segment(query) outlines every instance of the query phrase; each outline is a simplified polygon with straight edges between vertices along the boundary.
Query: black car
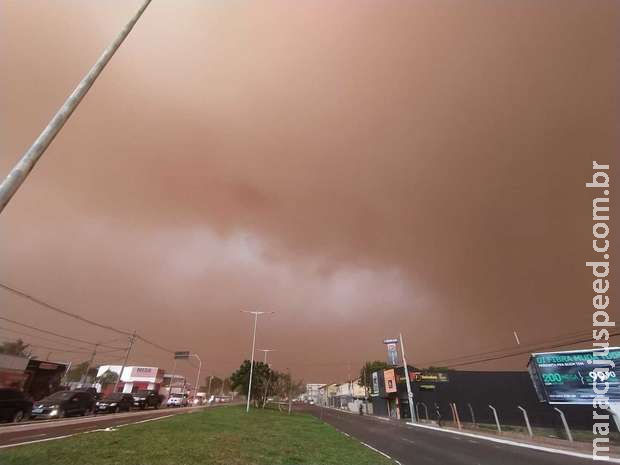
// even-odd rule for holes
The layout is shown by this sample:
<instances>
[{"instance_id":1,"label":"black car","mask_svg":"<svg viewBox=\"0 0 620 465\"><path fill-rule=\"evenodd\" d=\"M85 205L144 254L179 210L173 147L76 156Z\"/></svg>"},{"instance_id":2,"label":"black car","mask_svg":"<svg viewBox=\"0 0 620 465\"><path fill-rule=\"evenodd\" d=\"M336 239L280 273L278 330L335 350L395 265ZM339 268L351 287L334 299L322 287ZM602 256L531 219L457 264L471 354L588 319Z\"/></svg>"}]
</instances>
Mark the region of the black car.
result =
<instances>
[{"instance_id":1,"label":"black car","mask_svg":"<svg viewBox=\"0 0 620 465\"><path fill-rule=\"evenodd\" d=\"M150 407L157 409L163 401L163 397L159 395L156 391L150 390L142 390L133 394L134 402L133 406L143 409Z\"/></svg>"},{"instance_id":2,"label":"black car","mask_svg":"<svg viewBox=\"0 0 620 465\"><path fill-rule=\"evenodd\" d=\"M0 421L6 421L19 422L29 417L32 409L32 403L19 389L3 388L0 391Z\"/></svg>"},{"instance_id":3,"label":"black car","mask_svg":"<svg viewBox=\"0 0 620 465\"><path fill-rule=\"evenodd\" d=\"M94 397L90 393L82 391L59 391L41 400L34 403L31 414L32 418L62 418L72 415L89 415L95 412L95 402Z\"/></svg>"},{"instance_id":4,"label":"black car","mask_svg":"<svg viewBox=\"0 0 620 465\"><path fill-rule=\"evenodd\" d=\"M134 399L132 395L127 393L112 393L96 403L96 413L118 413L122 411L128 411L134 406Z\"/></svg>"}]
</instances>

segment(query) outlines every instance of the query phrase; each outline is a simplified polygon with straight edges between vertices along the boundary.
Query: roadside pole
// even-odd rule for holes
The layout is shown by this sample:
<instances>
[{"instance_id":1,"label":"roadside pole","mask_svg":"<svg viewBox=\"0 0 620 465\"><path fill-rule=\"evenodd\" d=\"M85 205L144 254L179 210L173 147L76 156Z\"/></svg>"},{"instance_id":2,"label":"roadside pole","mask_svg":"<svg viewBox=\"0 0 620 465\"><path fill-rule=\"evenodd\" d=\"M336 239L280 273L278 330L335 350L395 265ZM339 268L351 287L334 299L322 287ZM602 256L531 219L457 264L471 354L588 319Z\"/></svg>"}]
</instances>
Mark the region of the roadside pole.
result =
<instances>
[{"instance_id":1,"label":"roadside pole","mask_svg":"<svg viewBox=\"0 0 620 465\"><path fill-rule=\"evenodd\" d=\"M86 383L85 382L88 378L88 373L96 355L98 346L99 346L99 342L94 345L93 353L92 351L91 356L88 362L85 372L81 377L80 382L82 384Z\"/></svg>"},{"instance_id":2,"label":"roadside pole","mask_svg":"<svg viewBox=\"0 0 620 465\"><path fill-rule=\"evenodd\" d=\"M1 213L38 161L47 148L62 128L117 50L129 34L152 0L146 0L134 16L124 27L116 38L104 51L95 64L74 90L31 146L23 155L0 185L0 213Z\"/></svg>"},{"instance_id":3,"label":"roadside pole","mask_svg":"<svg viewBox=\"0 0 620 465\"><path fill-rule=\"evenodd\" d=\"M119 383L122 375L127 363L136 338L136 330L134 330L131 337L130 338L130 344L127 350L126 356L115 384L114 387L113 392L116 392Z\"/></svg>"},{"instance_id":4,"label":"roadside pole","mask_svg":"<svg viewBox=\"0 0 620 465\"><path fill-rule=\"evenodd\" d=\"M250 406L251 395L252 379L253 373L254 355L255 349L256 329L257 325L258 313L254 313L255 319L254 318L253 336L251 356L251 362L249 380L246 408L246 412L249 412Z\"/></svg>"},{"instance_id":5,"label":"roadside pole","mask_svg":"<svg viewBox=\"0 0 620 465\"><path fill-rule=\"evenodd\" d=\"M401 332L399 336L400 340L401 350L403 362L404 371L408 395L408 400L411 418L412 422L417 422L417 418L415 414L415 409L413 406L414 401L410 382L407 361L406 363L405 351L402 334Z\"/></svg>"},{"instance_id":6,"label":"roadside pole","mask_svg":"<svg viewBox=\"0 0 620 465\"><path fill-rule=\"evenodd\" d=\"M197 376L195 387L194 398L194 402L197 398L198 388L199 387L200 375L202 363L200 357L196 354L192 354L193 356L197 358L199 362L199 366Z\"/></svg>"}]
</instances>

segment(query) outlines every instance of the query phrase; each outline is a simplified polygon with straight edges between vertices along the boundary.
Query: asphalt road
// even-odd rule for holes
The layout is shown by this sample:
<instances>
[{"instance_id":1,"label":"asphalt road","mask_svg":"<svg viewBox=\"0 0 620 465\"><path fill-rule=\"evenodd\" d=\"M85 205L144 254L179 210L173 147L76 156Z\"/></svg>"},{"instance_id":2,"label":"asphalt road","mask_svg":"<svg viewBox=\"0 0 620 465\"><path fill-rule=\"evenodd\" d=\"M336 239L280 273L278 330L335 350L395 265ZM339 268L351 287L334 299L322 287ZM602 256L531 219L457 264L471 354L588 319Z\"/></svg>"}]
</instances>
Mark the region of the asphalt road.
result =
<instances>
[{"instance_id":1,"label":"asphalt road","mask_svg":"<svg viewBox=\"0 0 620 465\"><path fill-rule=\"evenodd\" d=\"M303 408L326 422L341 431L383 452L404 465L543 465L582 465L595 462L590 459L557 454L490 442L483 439L465 437L443 432L408 426L403 422L384 420L371 416L361 416L330 409L321 409L317 407Z\"/></svg>"},{"instance_id":2,"label":"asphalt road","mask_svg":"<svg viewBox=\"0 0 620 465\"><path fill-rule=\"evenodd\" d=\"M108 428L116 426L129 424L157 418L191 412L204 407L185 407L183 408L171 408L152 410L144 410L113 414L102 414L85 417L73 417L57 420L47 420L35 421L17 424L8 424L0 427L0 448L5 448L12 445L66 436L78 433Z\"/></svg>"}]
</instances>

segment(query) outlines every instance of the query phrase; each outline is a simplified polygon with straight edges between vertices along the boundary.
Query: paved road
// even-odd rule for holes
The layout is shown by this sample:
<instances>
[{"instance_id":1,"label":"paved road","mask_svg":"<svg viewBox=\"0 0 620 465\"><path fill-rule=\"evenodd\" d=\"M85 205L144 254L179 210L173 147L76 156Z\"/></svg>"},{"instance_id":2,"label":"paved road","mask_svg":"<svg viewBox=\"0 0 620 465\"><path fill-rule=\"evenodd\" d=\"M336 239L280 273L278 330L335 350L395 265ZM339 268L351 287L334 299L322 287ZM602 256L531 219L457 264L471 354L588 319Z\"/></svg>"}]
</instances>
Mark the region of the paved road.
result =
<instances>
[{"instance_id":1,"label":"paved road","mask_svg":"<svg viewBox=\"0 0 620 465\"><path fill-rule=\"evenodd\" d=\"M204 407L186 407L184 408L172 408L153 410L134 411L126 413L112 414L102 414L94 416L69 418L60 420L36 421L19 424L10 424L0 427L0 448L27 442L64 436L72 434L123 425L166 416L180 414L195 411Z\"/></svg>"},{"instance_id":2,"label":"paved road","mask_svg":"<svg viewBox=\"0 0 620 465\"><path fill-rule=\"evenodd\" d=\"M355 415L330 409L323 409L322 419L339 430L387 454L404 465L543 465L582 465L595 462L590 459L557 454L490 442L482 439L476 439L443 432L408 426L404 423L380 419L376 417ZM303 408L316 416L321 416L320 407Z\"/></svg>"}]
</instances>

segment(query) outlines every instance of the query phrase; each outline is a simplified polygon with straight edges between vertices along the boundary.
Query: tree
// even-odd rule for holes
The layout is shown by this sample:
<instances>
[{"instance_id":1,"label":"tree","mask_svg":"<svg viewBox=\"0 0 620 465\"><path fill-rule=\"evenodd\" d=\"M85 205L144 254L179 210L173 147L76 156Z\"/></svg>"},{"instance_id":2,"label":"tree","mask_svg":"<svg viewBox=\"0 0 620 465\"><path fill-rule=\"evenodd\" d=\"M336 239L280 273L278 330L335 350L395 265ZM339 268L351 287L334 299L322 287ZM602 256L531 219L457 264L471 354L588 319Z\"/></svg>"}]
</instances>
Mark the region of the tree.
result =
<instances>
[{"instance_id":1,"label":"tree","mask_svg":"<svg viewBox=\"0 0 620 465\"><path fill-rule=\"evenodd\" d=\"M0 346L0 353L4 354L17 356L24 357L30 357L32 352L28 349L30 345L25 343L20 337L14 342L3 342Z\"/></svg>"},{"instance_id":2,"label":"tree","mask_svg":"<svg viewBox=\"0 0 620 465\"><path fill-rule=\"evenodd\" d=\"M372 373L376 371L383 370L389 368L389 365L382 361L377 360L373 361L366 361L360 370L360 372L358 384L363 387L370 389L372 388Z\"/></svg>"},{"instance_id":3,"label":"tree","mask_svg":"<svg viewBox=\"0 0 620 465\"><path fill-rule=\"evenodd\" d=\"M264 405L266 399L272 395L274 391L273 384L277 384L277 380L280 375L275 371L271 370L267 364L255 361L253 373L251 397L258 406L260 402ZM250 375L250 360L245 360L237 371L230 376L231 389L246 395L248 391Z\"/></svg>"},{"instance_id":4,"label":"tree","mask_svg":"<svg viewBox=\"0 0 620 465\"><path fill-rule=\"evenodd\" d=\"M97 372L97 368L89 368L89 361L84 361L72 367L69 371L67 375L67 380L71 382L72 381L81 381L82 377L86 377L90 376L92 377L96 376ZM88 368L88 373L85 372Z\"/></svg>"},{"instance_id":5,"label":"tree","mask_svg":"<svg viewBox=\"0 0 620 465\"><path fill-rule=\"evenodd\" d=\"M112 384L116 383L118 379L118 374L108 369L100 376L96 378L96 380L100 385Z\"/></svg>"}]
</instances>

